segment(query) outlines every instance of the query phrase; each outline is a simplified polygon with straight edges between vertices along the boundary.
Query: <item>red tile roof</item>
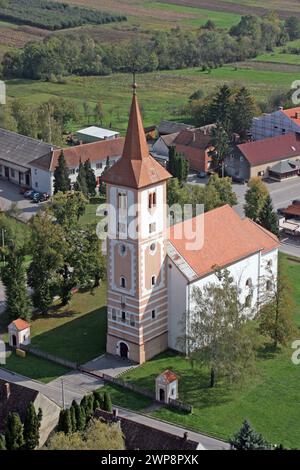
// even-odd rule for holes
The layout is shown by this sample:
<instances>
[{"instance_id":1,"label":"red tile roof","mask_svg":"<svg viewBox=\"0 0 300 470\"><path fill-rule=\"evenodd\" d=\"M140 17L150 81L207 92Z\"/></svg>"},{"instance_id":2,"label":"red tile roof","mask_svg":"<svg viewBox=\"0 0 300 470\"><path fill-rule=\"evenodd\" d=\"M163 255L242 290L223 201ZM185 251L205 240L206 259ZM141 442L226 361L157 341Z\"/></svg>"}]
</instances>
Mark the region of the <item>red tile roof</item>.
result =
<instances>
[{"instance_id":1,"label":"red tile roof","mask_svg":"<svg viewBox=\"0 0 300 470\"><path fill-rule=\"evenodd\" d=\"M105 140L77 146L65 148L63 150L67 165L71 168L76 168L79 164L80 160L84 163L87 159L92 162L106 160L108 155L111 158L121 156L123 151L125 138L117 138L109 140ZM48 171L54 171L58 163L58 159L61 153L62 149L56 149L51 153L31 162L30 165Z\"/></svg>"},{"instance_id":2,"label":"red tile roof","mask_svg":"<svg viewBox=\"0 0 300 470\"><path fill-rule=\"evenodd\" d=\"M251 166L256 166L262 164L270 163L294 157L300 156L300 134L296 133L289 133L289 134L268 138L261 140L238 145L238 147Z\"/></svg>"},{"instance_id":3,"label":"red tile roof","mask_svg":"<svg viewBox=\"0 0 300 470\"><path fill-rule=\"evenodd\" d=\"M186 130L181 131L178 135L174 141L174 145L183 145L189 147L198 148L204 150L211 145L211 129L214 125L206 126L206 131L205 128Z\"/></svg>"},{"instance_id":4,"label":"red tile roof","mask_svg":"<svg viewBox=\"0 0 300 470\"><path fill-rule=\"evenodd\" d=\"M110 184L118 185L138 189L162 182L172 177L149 153L149 149L147 144L143 125L136 94L133 96L128 126L122 158L112 167L107 171L103 177L103 181Z\"/></svg>"},{"instance_id":5,"label":"red tile roof","mask_svg":"<svg viewBox=\"0 0 300 470\"><path fill-rule=\"evenodd\" d=\"M170 229L170 241L175 248L199 277L202 277L214 271L215 267L223 268L255 253L261 251L264 253L279 247L279 241L276 236L259 226L249 219L243 219L228 205L215 209L204 214L204 242L202 247L197 250L188 250L186 246L194 241L184 238L184 229L183 236L179 239L175 238L175 226ZM196 218L192 220L196 228ZM180 223L184 224L189 221Z\"/></svg>"},{"instance_id":6,"label":"red tile roof","mask_svg":"<svg viewBox=\"0 0 300 470\"><path fill-rule=\"evenodd\" d=\"M300 217L300 204L293 204L289 206L285 209L282 209L282 213L287 215L290 216Z\"/></svg>"},{"instance_id":7,"label":"red tile roof","mask_svg":"<svg viewBox=\"0 0 300 470\"><path fill-rule=\"evenodd\" d=\"M166 379L168 383L170 383L178 379L178 376L173 372L169 370L167 370L165 371L159 375L164 376L165 380Z\"/></svg>"},{"instance_id":8,"label":"red tile roof","mask_svg":"<svg viewBox=\"0 0 300 470\"><path fill-rule=\"evenodd\" d=\"M294 108L283 110L282 111L285 115L291 119L297 124L300 126L300 107L296 107Z\"/></svg>"},{"instance_id":9,"label":"red tile roof","mask_svg":"<svg viewBox=\"0 0 300 470\"><path fill-rule=\"evenodd\" d=\"M24 320L20 318L15 320L11 323L17 328L17 330L21 331L30 327L30 324L26 321L24 321Z\"/></svg>"}]
</instances>

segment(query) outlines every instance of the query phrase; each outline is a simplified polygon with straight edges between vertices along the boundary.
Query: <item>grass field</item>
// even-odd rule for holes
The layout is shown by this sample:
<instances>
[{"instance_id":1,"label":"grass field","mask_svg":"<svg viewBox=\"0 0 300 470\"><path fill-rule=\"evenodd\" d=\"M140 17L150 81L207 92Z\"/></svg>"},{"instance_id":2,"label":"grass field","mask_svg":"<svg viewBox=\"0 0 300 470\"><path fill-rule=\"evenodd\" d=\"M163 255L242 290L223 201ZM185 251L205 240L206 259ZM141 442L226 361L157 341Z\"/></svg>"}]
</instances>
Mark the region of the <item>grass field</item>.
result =
<instances>
[{"instance_id":1,"label":"grass field","mask_svg":"<svg viewBox=\"0 0 300 470\"><path fill-rule=\"evenodd\" d=\"M18 357L15 353L9 353L6 365L1 367L12 371L18 374L23 375L39 381L45 383L47 383L62 375L66 374L69 370L69 369L54 363L42 359L29 354L27 354L26 358L22 358Z\"/></svg>"},{"instance_id":2,"label":"grass field","mask_svg":"<svg viewBox=\"0 0 300 470\"><path fill-rule=\"evenodd\" d=\"M275 355L269 348L260 351L257 362L257 369L254 376L249 377L244 385L230 387L222 382L213 389L208 388L208 375L206 371L200 368L192 368L189 362L182 356L169 352L162 354L151 361L127 373L124 378L142 387L154 390L156 376L165 369L173 369L179 376L179 394L181 399L193 405L194 409L193 413L189 415L162 408L152 414L157 417L192 429L219 437L227 440L241 425L242 421L246 419L272 443L281 443L290 448L300 448L299 407L299 378L300 366L293 365L291 361L292 348L288 348ZM293 294L297 307L295 314L295 323L300 329L300 264L291 260L287 255L282 257L294 288ZM133 399L126 390L122 396L121 391L113 396L114 403L129 406Z\"/></svg>"},{"instance_id":3,"label":"grass field","mask_svg":"<svg viewBox=\"0 0 300 470\"><path fill-rule=\"evenodd\" d=\"M215 87L225 82L230 84L245 85L249 88L257 100L264 100L271 94L277 91L288 91L293 81L298 79L298 74L294 72L268 70L267 66L262 70L256 70L257 66L253 63L248 63L247 67L226 66L211 71L211 73L203 72L198 68L141 74L137 78L139 100L141 104L145 126L159 123L163 119L185 120L187 117L182 109L188 102L188 98L195 90L202 89L208 93L213 91ZM71 99L77 102L80 108L86 100L93 108L98 100L102 101L105 116L103 125L107 126L112 122L112 127L124 133L126 129L131 97L131 88L132 76L125 74L116 74L106 77L71 77L63 84L50 83L35 81L17 80L7 81L7 88L8 98L18 98L33 104L38 104L47 100L54 96ZM82 121L78 126L87 124Z\"/></svg>"}]
</instances>

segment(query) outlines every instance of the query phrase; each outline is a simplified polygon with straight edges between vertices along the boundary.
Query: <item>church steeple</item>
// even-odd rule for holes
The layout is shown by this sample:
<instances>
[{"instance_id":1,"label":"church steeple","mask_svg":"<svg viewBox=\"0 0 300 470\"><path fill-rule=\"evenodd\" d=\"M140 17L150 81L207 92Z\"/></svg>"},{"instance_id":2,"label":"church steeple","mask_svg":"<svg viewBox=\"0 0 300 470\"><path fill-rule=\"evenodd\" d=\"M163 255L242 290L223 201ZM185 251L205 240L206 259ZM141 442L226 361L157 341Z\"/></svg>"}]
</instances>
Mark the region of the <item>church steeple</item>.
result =
<instances>
[{"instance_id":1,"label":"church steeple","mask_svg":"<svg viewBox=\"0 0 300 470\"><path fill-rule=\"evenodd\" d=\"M120 160L103 175L103 181L109 184L116 184L138 189L170 179L171 175L150 155L147 143L136 92L137 88L135 80L132 86L133 92L130 114L126 137L122 156Z\"/></svg>"}]
</instances>

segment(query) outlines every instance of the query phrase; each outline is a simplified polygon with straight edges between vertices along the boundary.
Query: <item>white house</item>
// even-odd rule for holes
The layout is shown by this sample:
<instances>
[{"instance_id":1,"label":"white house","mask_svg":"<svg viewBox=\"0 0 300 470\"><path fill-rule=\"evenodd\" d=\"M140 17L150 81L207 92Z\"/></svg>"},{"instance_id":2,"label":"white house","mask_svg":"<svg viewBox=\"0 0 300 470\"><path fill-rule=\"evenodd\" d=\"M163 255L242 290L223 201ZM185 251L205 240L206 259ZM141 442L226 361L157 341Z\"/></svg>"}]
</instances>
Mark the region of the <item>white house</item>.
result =
<instances>
[{"instance_id":1,"label":"white house","mask_svg":"<svg viewBox=\"0 0 300 470\"><path fill-rule=\"evenodd\" d=\"M119 137L120 136L119 132L113 131L110 129L106 129L94 126L90 126L90 127L77 131L75 135L78 140L85 144L104 140L111 140Z\"/></svg>"},{"instance_id":2,"label":"white house","mask_svg":"<svg viewBox=\"0 0 300 470\"><path fill-rule=\"evenodd\" d=\"M58 164L59 157L63 151L66 162L69 169L69 174L72 185L76 182L80 162L84 163L86 160L90 160L92 169L94 170L98 185L101 176L105 168L108 157L110 166L112 166L120 157L123 150L124 142L124 138L117 138L112 140L105 140L87 144L61 149L55 149L47 155L29 162L31 173L32 187L38 191L42 192L46 192L52 196L53 192L54 172Z\"/></svg>"},{"instance_id":3,"label":"white house","mask_svg":"<svg viewBox=\"0 0 300 470\"><path fill-rule=\"evenodd\" d=\"M281 106L277 111L257 117L253 119L251 132L254 140L261 140L269 137L273 137L290 133L296 132L300 133L300 107L293 108L284 110Z\"/></svg>"},{"instance_id":4,"label":"white house","mask_svg":"<svg viewBox=\"0 0 300 470\"><path fill-rule=\"evenodd\" d=\"M30 336L30 324L26 321L25 321L20 318L19 318L10 323L8 327L9 337L9 344L11 347L20 348L20 346L25 345L29 345L31 341Z\"/></svg>"},{"instance_id":5,"label":"white house","mask_svg":"<svg viewBox=\"0 0 300 470\"><path fill-rule=\"evenodd\" d=\"M169 158L169 150L179 133L178 132L172 134L160 136L157 140L153 145L151 149L151 154L156 158L163 161L168 162Z\"/></svg>"}]
</instances>

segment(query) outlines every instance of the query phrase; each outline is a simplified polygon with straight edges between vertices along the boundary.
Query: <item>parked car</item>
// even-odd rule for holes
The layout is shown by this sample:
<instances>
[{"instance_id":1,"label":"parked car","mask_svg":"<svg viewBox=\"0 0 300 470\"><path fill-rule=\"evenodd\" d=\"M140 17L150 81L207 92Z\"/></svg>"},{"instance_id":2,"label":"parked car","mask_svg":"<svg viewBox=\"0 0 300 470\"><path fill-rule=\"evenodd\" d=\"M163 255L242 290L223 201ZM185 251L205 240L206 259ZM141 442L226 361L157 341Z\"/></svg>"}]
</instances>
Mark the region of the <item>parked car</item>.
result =
<instances>
[{"instance_id":1,"label":"parked car","mask_svg":"<svg viewBox=\"0 0 300 470\"><path fill-rule=\"evenodd\" d=\"M208 175L207 174L205 171L201 171L197 173L197 177L200 178L204 178Z\"/></svg>"},{"instance_id":2,"label":"parked car","mask_svg":"<svg viewBox=\"0 0 300 470\"><path fill-rule=\"evenodd\" d=\"M34 190L30 189L31 190L27 190L24 194L24 198L31 199L32 199L33 196L35 192Z\"/></svg>"},{"instance_id":3,"label":"parked car","mask_svg":"<svg viewBox=\"0 0 300 470\"><path fill-rule=\"evenodd\" d=\"M37 203L44 202L48 200L49 199L49 195L46 193L36 193L33 195L32 202Z\"/></svg>"}]
</instances>

